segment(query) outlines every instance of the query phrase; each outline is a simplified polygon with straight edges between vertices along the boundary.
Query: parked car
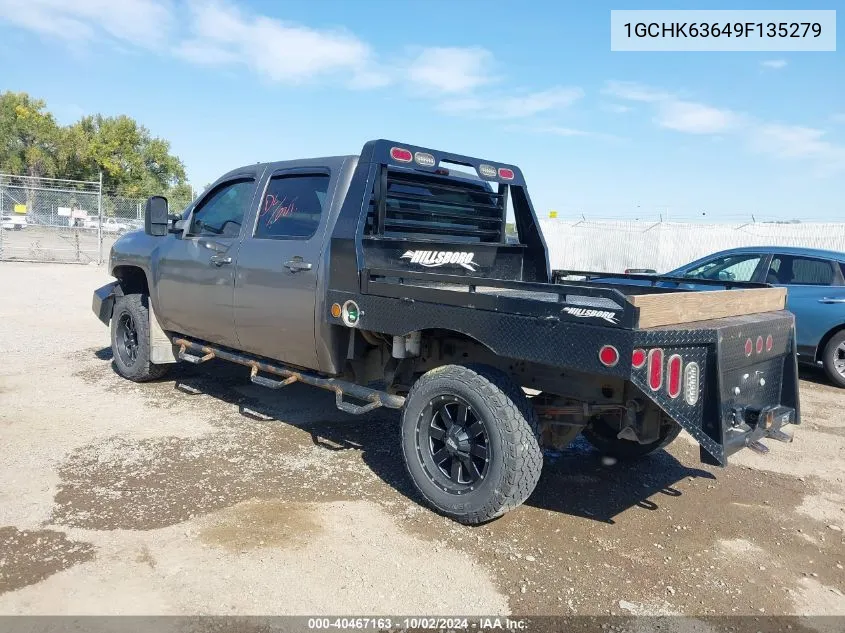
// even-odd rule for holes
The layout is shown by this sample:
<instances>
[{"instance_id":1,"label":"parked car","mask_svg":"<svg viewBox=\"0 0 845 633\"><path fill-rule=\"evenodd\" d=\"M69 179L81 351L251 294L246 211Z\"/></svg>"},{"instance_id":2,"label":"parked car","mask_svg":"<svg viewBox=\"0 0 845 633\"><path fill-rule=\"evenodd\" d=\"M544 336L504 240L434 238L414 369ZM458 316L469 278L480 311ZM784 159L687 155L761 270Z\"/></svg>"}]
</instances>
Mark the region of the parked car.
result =
<instances>
[{"instance_id":1,"label":"parked car","mask_svg":"<svg viewBox=\"0 0 845 633\"><path fill-rule=\"evenodd\" d=\"M139 227L132 226L126 221L112 217L104 217L102 221L102 229L104 233L109 233L122 234L129 231L134 230ZM99 218L95 217L89 217L83 221L83 228L97 230L99 225Z\"/></svg>"},{"instance_id":2,"label":"parked car","mask_svg":"<svg viewBox=\"0 0 845 633\"><path fill-rule=\"evenodd\" d=\"M27 226L27 221L25 215L16 215L8 214L6 215L0 216L0 228L10 230L21 230Z\"/></svg>"},{"instance_id":3,"label":"parked car","mask_svg":"<svg viewBox=\"0 0 845 633\"><path fill-rule=\"evenodd\" d=\"M712 281L764 283L787 288L787 308L794 313L796 320L798 357L801 362L822 366L830 380L837 386L845 388L845 253L807 248L771 246L758 246L731 249L708 255L651 280L636 277L599 276L592 281L700 289L713 289ZM709 285L671 281L668 277L707 280ZM576 271L555 271L557 276Z\"/></svg>"}]
</instances>

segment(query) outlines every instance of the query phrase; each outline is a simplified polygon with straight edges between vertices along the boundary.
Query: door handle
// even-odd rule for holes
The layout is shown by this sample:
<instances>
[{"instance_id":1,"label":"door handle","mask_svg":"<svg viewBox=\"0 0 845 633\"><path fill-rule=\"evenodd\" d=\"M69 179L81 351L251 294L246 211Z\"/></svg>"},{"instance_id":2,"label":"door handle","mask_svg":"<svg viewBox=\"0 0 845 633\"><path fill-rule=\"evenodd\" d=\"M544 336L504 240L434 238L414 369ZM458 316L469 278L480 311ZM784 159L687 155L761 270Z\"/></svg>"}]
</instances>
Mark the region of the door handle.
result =
<instances>
[{"instance_id":1,"label":"door handle","mask_svg":"<svg viewBox=\"0 0 845 633\"><path fill-rule=\"evenodd\" d=\"M285 262L284 266L292 272L296 272L306 270L312 270L312 264L308 262L305 262L300 259L293 259Z\"/></svg>"},{"instance_id":2,"label":"door handle","mask_svg":"<svg viewBox=\"0 0 845 633\"><path fill-rule=\"evenodd\" d=\"M845 304L845 298L838 298L826 297L818 300L819 303L830 304Z\"/></svg>"},{"instance_id":3,"label":"door handle","mask_svg":"<svg viewBox=\"0 0 845 633\"><path fill-rule=\"evenodd\" d=\"M228 264L232 264L232 257L223 255L212 255L209 259L210 263L218 267Z\"/></svg>"}]
</instances>

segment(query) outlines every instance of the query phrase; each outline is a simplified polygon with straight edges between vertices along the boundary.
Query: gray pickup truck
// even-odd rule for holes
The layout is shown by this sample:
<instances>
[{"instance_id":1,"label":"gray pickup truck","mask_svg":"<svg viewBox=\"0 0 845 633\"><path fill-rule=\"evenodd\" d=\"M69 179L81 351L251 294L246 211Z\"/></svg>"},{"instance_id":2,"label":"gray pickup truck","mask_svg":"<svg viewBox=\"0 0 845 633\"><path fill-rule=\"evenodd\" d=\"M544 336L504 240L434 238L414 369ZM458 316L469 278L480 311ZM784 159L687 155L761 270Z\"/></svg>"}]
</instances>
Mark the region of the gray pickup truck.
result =
<instances>
[{"instance_id":1,"label":"gray pickup truck","mask_svg":"<svg viewBox=\"0 0 845 633\"><path fill-rule=\"evenodd\" d=\"M138 382L161 378L173 362L203 363L215 357L248 366L252 382L275 390L298 381L334 392L339 409L360 415L382 406L402 410L400 446L409 474L422 497L439 512L468 524L491 520L528 499L540 476L544 447L563 448L581 433L599 452L621 459L636 459L663 448L685 428L701 446L701 460L722 466L741 447L768 452L761 439L790 440L781 427L800 421L793 316L784 310L784 290L760 284L718 283L718 290L699 292L666 287L656 275L615 275L614 281L553 281L546 247L521 171L514 165L382 140L367 143L359 155L258 164L231 171L214 183L180 215L170 215L164 197L147 201L144 230L123 235L110 250L109 270L116 280L94 292L93 311L110 328L115 368L122 376ZM512 215L517 234L506 233Z\"/></svg>"}]
</instances>

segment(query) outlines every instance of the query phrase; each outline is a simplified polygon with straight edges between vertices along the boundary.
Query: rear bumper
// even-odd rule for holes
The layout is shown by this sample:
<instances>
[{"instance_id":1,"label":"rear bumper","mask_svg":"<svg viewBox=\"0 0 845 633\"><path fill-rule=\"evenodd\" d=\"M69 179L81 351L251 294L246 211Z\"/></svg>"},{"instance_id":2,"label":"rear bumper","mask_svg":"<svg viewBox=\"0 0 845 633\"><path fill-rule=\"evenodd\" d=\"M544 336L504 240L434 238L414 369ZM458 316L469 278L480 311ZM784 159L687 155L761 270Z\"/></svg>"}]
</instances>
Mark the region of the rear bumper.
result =
<instances>
[{"instance_id":1,"label":"rear bumper","mask_svg":"<svg viewBox=\"0 0 845 633\"><path fill-rule=\"evenodd\" d=\"M109 325L113 311L116 294L119 287L119 282L113 282L101 287L94 291L92 301L92 310L99 320L106 325Z\"/></svg>"}]
</instances>

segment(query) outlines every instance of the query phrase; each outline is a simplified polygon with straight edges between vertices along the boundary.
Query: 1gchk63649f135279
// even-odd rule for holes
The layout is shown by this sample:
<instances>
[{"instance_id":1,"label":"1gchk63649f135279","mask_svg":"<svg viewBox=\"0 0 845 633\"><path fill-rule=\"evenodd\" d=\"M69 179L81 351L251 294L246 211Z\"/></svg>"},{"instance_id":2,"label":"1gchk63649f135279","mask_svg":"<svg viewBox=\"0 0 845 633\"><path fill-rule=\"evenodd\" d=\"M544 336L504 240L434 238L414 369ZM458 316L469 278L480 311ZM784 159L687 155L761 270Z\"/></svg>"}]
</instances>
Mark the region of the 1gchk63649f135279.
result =
<instances>
[{"instance_id":1,"label":"1gchk63649f135279","mask_svg":"<svg viewBox=\"0 0 845 633\"><path fill-rule=\"evenodd\" d=\"M385 406L402 410L400 445L411 478L431 507L461 522L479 523L496 517L526 501L541 474L544 446L561 448L581 434L600 451L619 459L635 459L665 447L685 428L700 444L702 460L724 465L730 454L746 446L765 453L764 438L789 439L780 428L799 419L794 320L784 308L784 289L758 284L716 282L711 292L660 287L657 275L628 275L650 283L628 286L623 281L552 281L547 250L521 171L513 165L378 139L367 143L357 155L250 165L225 174L179 215L170 215L165 198L153 197L147 204L144 230L127 233L113 245L109 266L115 281L95 291L92 309L111 329L115 366L130 381L160 378L174 362L202 363L215 357L248 366L252 382L276 390L297 381L336 392L337 407L357 415ZM514 214L516 235L506 235L509 206Z\"/></svg>"}]
</instances>

